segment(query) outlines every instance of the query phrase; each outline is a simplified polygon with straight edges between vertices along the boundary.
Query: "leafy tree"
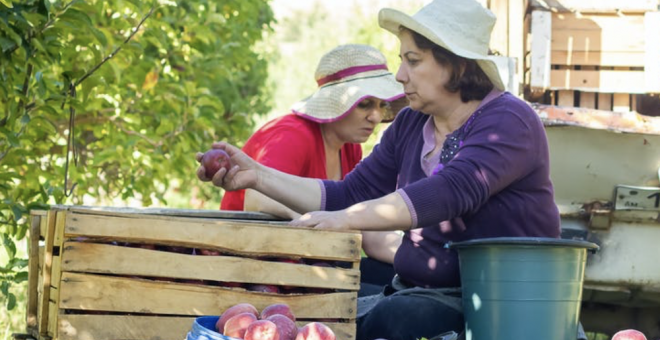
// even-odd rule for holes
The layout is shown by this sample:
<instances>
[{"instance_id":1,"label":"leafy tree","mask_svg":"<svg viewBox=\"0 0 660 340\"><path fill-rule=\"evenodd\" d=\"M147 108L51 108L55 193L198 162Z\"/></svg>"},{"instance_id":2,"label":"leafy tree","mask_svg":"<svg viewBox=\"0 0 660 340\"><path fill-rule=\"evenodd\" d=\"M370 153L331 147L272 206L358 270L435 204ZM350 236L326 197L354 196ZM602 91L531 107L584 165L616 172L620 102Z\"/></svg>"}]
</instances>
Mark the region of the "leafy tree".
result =
<instances>
[{"instance_id":1,"label":"leafy tree","mask_svg":"<svg viewBox=\"0 0 660 340\"><path fill-rule=\"evenodd\" d=\"M175 184L184 192L197 187L207 199L213 194L210 186L200 186L194 175L194 153L208 148L211 141L223 139L239 144L253 131L252 117L269 111L267 86L267 58L258 46L274 21L268 1L257 0L111 1L0 0L0 198L0 236L9 260L0 267L2 297L8 309L14 308L15 298L8 287L26 280L26 259L16 257L16 242L25 238L27 227L26 218L31 208L45 208L47 204L81 204L84 198L128 200L137 197L145 207L156 201L166 203L165 192Z\"/></svg>"}]
</instances>

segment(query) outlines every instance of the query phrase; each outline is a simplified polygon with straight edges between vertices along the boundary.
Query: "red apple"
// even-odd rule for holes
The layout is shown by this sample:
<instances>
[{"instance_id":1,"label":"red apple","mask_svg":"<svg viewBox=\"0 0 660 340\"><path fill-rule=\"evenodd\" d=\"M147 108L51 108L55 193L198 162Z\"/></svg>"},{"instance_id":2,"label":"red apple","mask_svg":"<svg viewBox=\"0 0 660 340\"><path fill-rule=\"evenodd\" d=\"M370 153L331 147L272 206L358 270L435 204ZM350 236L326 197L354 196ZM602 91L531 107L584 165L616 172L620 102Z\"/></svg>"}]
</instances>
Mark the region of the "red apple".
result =
<instances>
[{"instance_id":1,"label":"red apple","mask_svg":"<svg viewBox=\"0 0 660 340\"><path fill-rule=\"evenodd\" d=\"M632 329L625 329L627 330L622 330L614 334L614 335L611 340L647 340L647 339L643 333L639 331Z\"/></svg>"},{"instance_id":2,"label":"red apple","mask_svg":"<svg viewBox=\"0 0 660 340\"><path fill-rule=\"evenodd\" d=\"M231 167L230 157L224 150L218 149L210 149L202 155L202 160L201 164L204 166L206 173L206 178L211 178L217 172L222 168L225 168L228 172Z\"/></svg>"},{"instance_id":3,"label":"red apple","mask_svg":"<svg viewBox=\"0 0 660 340\"><path fill-rule=\"evenodd\" d=\"M333 331L326 325L322 323L318 322L312 322L303 326L299 331L295 340L336 340L336 337Z\"/></svg>"},{"instance_id":4,"label":"red apple","mask_svg":"<svg viewBox=\"0 0 660 340\"><path fill-rule=\"evenodd\" d=\"M235 315L229 319L227 321L224 326L224 331L221 333L230 337L240 338L240 339L244 338L247 329L250 324L257 321L257 317L253 313L249 312L246 312Z\"/></svg>"},{"instance_id":5,"label":"red apple","mask_svg":"<svg viewBox=\"0 0 660 340\"><path fill-rule=\"evenodd\" d=\"M265 319L275 323L280 334L280 340L295 340L298 332L298 328L293 320L287 316L279 314L270 315L267 319Z\"/></svg>"},{"instance_id":6,"label":"red apple","mask_svg":"<svg viewBox=\"0 0 660 340\"><path fill-rule=\"evenodd\" d=\"M246 303L241 303L236 305L235 305L228 308L222 313L216 324L216 331L220 332L224 331L224 327L227 321L232 317L239 314L247 312L255 315L257 318L259 314L257 309L252 304Z\"/></svg>"},{"instance_id":7,"label":"red apple","mask_svg":"<svg viewBox=\"0 0 660 340\"><path fill-rule=\"evenodd\" d=\"M271 321L267 320L257 320L249 325L245 333L244 340L280 340L280 336L276 324Z\"/></svg>"},{"instance_id":8,"label":"red apple","mask_svg":"<svg viewBox=\"0 0 660 340\"><path fill-rule=\"evenodd\" d=\"M279 303L277 304L273 304L268 306L263 309L260 315L260 319L266 319L272 315L279 314L283 315L295 322L295 317L293 313L288 305L283 303Z\"/></svg>"}]
</instances>

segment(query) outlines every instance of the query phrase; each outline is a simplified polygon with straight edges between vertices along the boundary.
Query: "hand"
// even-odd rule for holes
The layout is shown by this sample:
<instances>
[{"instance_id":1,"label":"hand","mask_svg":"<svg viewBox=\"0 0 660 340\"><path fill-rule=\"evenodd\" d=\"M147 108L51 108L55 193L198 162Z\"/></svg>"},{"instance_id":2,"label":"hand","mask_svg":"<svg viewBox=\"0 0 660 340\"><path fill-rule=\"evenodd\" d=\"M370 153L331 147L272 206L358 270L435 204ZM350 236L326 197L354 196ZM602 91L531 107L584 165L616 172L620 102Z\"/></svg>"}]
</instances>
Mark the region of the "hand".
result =
<instances>
[{"instance_id":1,"label":"hand","mask_svg":"<svg viewBox=\"0 0 660 340\"><path fill-rule=\"evenodd\" d=\"M226 190L231 191L248 188L252 188L256 185L258 178L258 174L259 164L238 148L225 142L217 142L212 144L212 148L224 150L230 157L232 168L228 171L222 167L212 178L207 178L205 169L201 162L204 153L198 152L195 159L200 163L196 173L198 178L202 181L206 182L210 181L216 186L224 188Z\"/></svg>"},{"instance_id":2,"label":"hand","mask_svg":"<svg viewBox=\"0 0 660 340\"><path fill-rule=\"evenodd\" d=\"M300 227L308 227L316 229L337 230L352 230L352 226L350 225L348 216L345 210L339 211L318 211L307 213L289 222L289 226Z\"/></svg>"}]
</instances>

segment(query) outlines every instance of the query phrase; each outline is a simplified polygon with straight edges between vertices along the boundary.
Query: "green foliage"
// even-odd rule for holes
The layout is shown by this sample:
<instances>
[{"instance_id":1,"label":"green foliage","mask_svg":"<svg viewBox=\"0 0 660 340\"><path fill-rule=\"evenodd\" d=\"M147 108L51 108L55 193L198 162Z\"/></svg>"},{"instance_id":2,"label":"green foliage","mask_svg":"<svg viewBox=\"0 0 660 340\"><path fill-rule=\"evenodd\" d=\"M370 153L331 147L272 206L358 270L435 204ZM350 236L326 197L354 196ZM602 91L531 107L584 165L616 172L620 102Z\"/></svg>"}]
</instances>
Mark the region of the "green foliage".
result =
<instances>
[{"instance_id":1,"label":"green foliage","mask_svg":"<svg viewBox=\"0 0 660 340\"><path fill-rule=\"evenodd\" d=\"M244 141L252 131L252 117L269 111L267 86L267 58L257 47L274 20L268 1L224 0L148 1L128 0L97 1L0 0L0 238L8 261L0 264L0 300L11 310L16 300L9 287L25 280L27 261L16 256L16 242L25 238L28 226L27 217L31 209L45 209L50 204L81 204L84 199L125 200L136 197L145 207L157 202L166 203L165 192L176 183L184 191L199 190L201 196L208 198L219 193L196 181L194 153L207 149L214 140Z\"/></svg>"}]
</instances>

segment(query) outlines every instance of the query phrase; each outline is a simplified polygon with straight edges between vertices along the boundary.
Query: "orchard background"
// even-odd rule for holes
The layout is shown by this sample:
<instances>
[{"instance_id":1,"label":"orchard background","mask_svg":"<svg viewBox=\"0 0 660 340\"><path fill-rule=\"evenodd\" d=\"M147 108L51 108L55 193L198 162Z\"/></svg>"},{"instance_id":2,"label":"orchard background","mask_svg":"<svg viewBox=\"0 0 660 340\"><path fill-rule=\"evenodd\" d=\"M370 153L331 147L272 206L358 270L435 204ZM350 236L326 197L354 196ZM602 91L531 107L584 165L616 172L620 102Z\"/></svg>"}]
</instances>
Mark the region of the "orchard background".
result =
<instances>
[{"instance_id":1,"label":"orchard background","mask_svg":"<svg viewBox=\"0 0 660 340\"><path fill-rule=\"evenodd\" d=\"M288 113L290 105L312 93L316 86L312 74L321 55L340 43L366 43L381 49L388 58L390 70L395 71L399 64L397 39L377 26L377 12L382 7L394 7L411 13L428 1L384 0L233 0L216 1L192 0L181 1L98 0L0 0L0 234L2 245L0 252L0 339L10 339L13 332L25 332L25 313L27 217L31 209L43 209L52 204L170 207L204 209L217 209L223 192L196 180L194 153L208 149L212 141L225 140L240 146L256 128L270 118ZM366 146L366 155L375 141L375 137Z\"/></svg>"}]
</instances>

